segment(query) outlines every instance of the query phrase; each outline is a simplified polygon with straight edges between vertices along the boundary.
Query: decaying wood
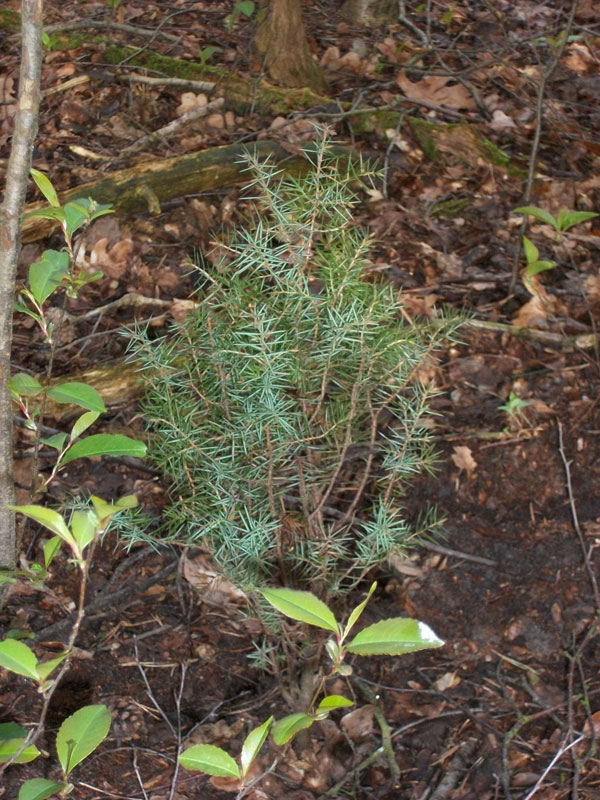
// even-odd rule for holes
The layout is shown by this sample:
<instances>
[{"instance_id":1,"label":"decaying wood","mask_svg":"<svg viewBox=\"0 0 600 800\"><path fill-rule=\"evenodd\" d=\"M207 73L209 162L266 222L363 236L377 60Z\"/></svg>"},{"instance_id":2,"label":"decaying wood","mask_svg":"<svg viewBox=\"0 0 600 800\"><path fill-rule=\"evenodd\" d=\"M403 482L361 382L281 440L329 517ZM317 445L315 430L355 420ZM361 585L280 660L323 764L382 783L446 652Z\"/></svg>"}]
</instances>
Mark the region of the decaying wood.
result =
<instances>
[{"instance_id":1,"label":"decaying wood","mask_svg":"<svg viewBox=\"0 0 600 800\"><path fill-rule=\"evenodd\" d=\"M61 203L89 197L99 203L109 204L118 212L134 213L148 210L157 211L161 203L188 194L214 190L221 187L248 180L246 154L250 153L260 160L269 159L282 170L294 174L300 174L309 168L309 162L300 154L291 153L272 140L252 144L224 146L182 156L142 163L58 194ZM47 236L53 229L54 221L35 218L25 219L22 230L22 242L32 242ZM26 212L45 205L40 203L27 206ZM349 152L340 148L335 151L343 154Z\"/></svg>"},{"instance_id":2,"label":"decaying wood","mask_svg":"<svg viewBox=\"0 0 600 800\"><path fill-rule=\"evenodd\" d=\"M94 388L100 393L107 409L112 410L120 408L134 400L141 394L144 384L144 374L134 363L128 363L121 358L108 362L101 366L88 369L82 372L56 378L51 380L50 385L60 384L69 381L81 381ZM60 421L70 420L74 415L81 413L81 409L70 405L54 403L51 399L47 398L45 408L45 417Z\"/></svg>"}]
</instances>

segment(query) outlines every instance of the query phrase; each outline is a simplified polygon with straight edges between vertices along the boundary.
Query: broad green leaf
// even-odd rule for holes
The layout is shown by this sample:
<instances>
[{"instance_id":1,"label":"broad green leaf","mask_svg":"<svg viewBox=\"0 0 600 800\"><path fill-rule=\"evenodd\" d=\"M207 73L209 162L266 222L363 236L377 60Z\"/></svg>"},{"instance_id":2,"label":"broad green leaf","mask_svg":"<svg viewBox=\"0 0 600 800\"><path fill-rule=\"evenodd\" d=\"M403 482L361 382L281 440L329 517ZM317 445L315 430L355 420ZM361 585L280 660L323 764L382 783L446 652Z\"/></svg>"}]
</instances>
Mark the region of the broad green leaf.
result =
<instances>
[{"instance_id":1,"label":"broad green leaf","mask_svg":"<svg viewBox=\"0 0 600 800\"><path fill-rule=\"evenodd\" d=\"M290 618L328 630L338 633L338 626L332 611L318 598L310 592L281 588L269 588L260 591L266 600L278 610Z\"/></svg>"},{"instance_id":2,"label":"broad green leaf","mask_svg":"<svg viewBox=\"0 0 600 800\"><path fill-rule=\"evenodd\" d=\"M16 723L11 722L0 724L0 763L3 763L13 756L25 741L27 734L26 730ZM13 763L27 763L35 759L41 753L35 745L30 745L21 753Z\"/></svg>"},{"instance_id":3,"label":"broad green leaf","mask_svg":"<svg viewBox=\"0 0 600 800\"><path fill-rule=\"evenodd\" d=\"M18 796L18 800L45 800L63 789L66 785L63 783L59 783L43 778L34 778L26 781L21 785Z\"/></svg>"},{"instance_id":4,"label":"broad green leaf","mask_svg":"<svg viewBox=\"0 0 600 800\"><path fill-rule=\"evenodd\" d=\"M90 208L95 208L90 215L90 222L91 222L98 218L106 215L115 213L115 211L110 205L106 204L96 204L93 200Z\"/></svg>"},{"instance_id":5,"label":"broad green leaf","mask_svg":"<svg viewBox=\"0 0 600 800\"><path fill-rule=\"evenodd\" d=\"M514 213L519 213L532 216L536 219L547 224L551 225L554 229L558 229L557 221L554 216L544 209L534 206L526 206L514 209Z\"/></svg>"},{"instance_id":6,"label":"broad green leaf","mask_svg":"<svg viewBox=\"0 0 600 800\"><path fill-rule=\"evenodd\" d=\"M202 63L205 64L212 56L216 52L217 48L214 46L209 45L202 48L199 52L199 56Z\"/></svg>"},{"instance_id":7,"label":"broad green leaf","mask_svg":"<svg viewBox=\"0 0 600 800\"><path fill-rule=\"evenodd\" d=\"M127 495L118 499L115 504L115 507L121 510L133 508L137 507L138 503L138 499L136 495Z\"/></svg>"},{"instance_id":8,"label":"broad green leaf","mask_svg":"<svg viewBox=\"0 0 600 800\"><path fill-rule=\"evenodd\" d=\"M228 778L240 778L240 772L237 764L231 756L221 748L207 744L199 744L192 746L180 754L178 758L179 763L186 769L190 771L200 771L212 776Z\"/></svg>"},{"instance_id":9,"label":"broad green leaf","mask_svg":"<svg viewBox=\"0 0 600 800\"><path fill-rule=\"evenodd\" d=\"M30 173L37 186L40 190L50 205L57 207L60 205L56 191L50 179L43 173L35 168L31 168Z\"/></svg>"},{"instance_id":10,"label":"broad green leaf","mask_svg":"<svg viewBox=\"0 0 600 800\"><path fill-rule=\"evenodd\" d=\"M525 271L527 276L531 277L543 271L552 269L556 267L556 262L552 261L538 260L528 264Z\"/></svg>"},{"instance_id":11,"label":"broad green leaf","mask_svg":"<svg viewBox=\"0 0 600 800\"><path fill-rule=\"evenodd\" d=\"M326 649L329 656L334 664L338 665L341 660L341 649L339 643L334 639L329 639L326 644Z\"/></svg>"},{"instance_id":12,"label":"broad green leaf","mask_svg":"<svg viewBox=\"0 0 600 800\"><path fill-rule=\"evenodd\" d=\"M100 524L98 517L93 509L77 510L73 513L71 520L71 531L82 553L85 547L93 541L96 532Z\"/></svg>"},{"instance_id":13,"label":"broad green leaf","mask_svg":"<svg viewBox=\"0 0 600 800\"><path fill-rule=\"evenodd\" d=\"M238 13L250 18L254 12L255 8L255 3L250 0L239 0L235 5L234 10Z\"/></svg>"},{"instance_id":14,"label":"broad green leaf","mask_svg":"<svg viewBox=\"0 0 600 800\"><path fill-rule=\"evenodd\" d=\"M599 216L598 213L581 211L575 211L568 214L565 218L560 229L565 231L577 224L587 221Z\"/></svg>"},{"instance_id":15,"label":"broad green leaf","mask_svg":"<svg viewBox=\"0 0 600 800\"><path fill-rule=\"evenodd\" d=\"M55 668L61 664L68 655L68 651L64 651L64 652L52 659L46 660L48 661L38 663L38 672L43 681L45 681Z\"/></svg>"},{"instance_id":16,"label":"broad green leaf","mask_svg":"<svg viewBox=\"0 0 600 800\"><path fill-rule=\"evenodd\" d=\"M35 377L22 373L18 373L11 377L8 383L9 390L10 390L18 395L30 397L35 396L41 392L43 388L39 381Z\"/></svg>"},{"instance_id":17,"label":"broad green leaf","mask_svg":"<svg viewBox=\"0 0 600 800\"><path fill-rule=\"evenodd\" d=\"M59 451L61 450L67 438L67 433L58 433L46 438L40 439L40 442Z\"/></svg>"},{"instance_id":18,"label":"broad green leaf","mask_svg":"<svg viewBox=\"0 0 600 800\"><path fill-rule=\"evenodd\" d=\"M18 299L13 303L14 310L25 314L29 316L35 320L39 323L41 321L41 317L37 314L31 310ZM21 300L24 298L21 294Z\"/></svg>"},{"instance_id":19,"label":"broad green leaf","mask_svg":"<svg viewBox=\"0 0 600 800\"><path fill-rule=\"evenodd\" d=\"M60 286L62 279L69 269L69 255L66 251L45 250L38 261L34 262L29 269L28 280L30 291L40 305Z\"/></svg>"},{"instance_id":20,"label":"broad green leaf","mask_svg":"<svg viewBox=\"0 0 600 800\"><path fill-rule=\"evenodd\" d=\"M43 548L44 558L44 562L47 570L59 549L62 539L58 536L54 536L44 542Z\"/></svg>"},{"instance_id":21,"label":"broad green leaf","mask_svg":"<svg viewBox=\"0 0 600 800\"><path fill-rule=\"evenodd\" d=\"M523 236L523 245L526 258L528 264L532 263L537 261L539 256L539 252L537 248L527 237Z\"/></svg>"},{"instance_id":22,"label":"broad green leaf","mask_svg":"<svg viewBox=\"0 0 600 800\"><path fill-rule=\"evenodd\" d=\"M74 424L70 436L72 442L76 439L96 421L100 415L98 411L88 411L79 417Z\"/></svg>"},{"instance_id":23,"label":"broad green leaf","mask_svg":"<svg viewBox=\"0 0 600 800\"><path fill-rule=\"evenodd\" d=\"M287 716L276 722L271 731L272 738L276 744L280 746L286 744L297 733L301 730L309 728L314 723L315 719L313 716L300 712Z\"/></svg>"},{"instance_id":24,"label":"broad green leaf","mask_svg":"<svg viewBox=\"0 0 600 800\"><path fill-rule=\"evenodd\" d=\"M371 625L359 632L347 646L349 652L362 655L377 655L381 654L394 655L399 655L424 649L435 648L444 644L426 624L415 619L407 618L391 618Z\"/></svg>"},{"instance_id":25,"label":"broad green leaf","mask_svg":"<svg viewBox=\"0 0 600 800\"><path fill-rule=\"evenodd\" d=\"M371 586L366 598L352 611L346 624L341 640L343 642L362 613L377 586L377 582L374 582Z\"/></svg>"},{"instance_id":26,"label":"broad green leaf","mask_svg":"<svg viewBox=\"0 0 600 800\"><path fill-rule=\"evenodd\" d=\"M107 411L102 398L96 389L86 383L78 382L69 382L52 387L47 391L47 395L56 402L61 404L70 403L78 405L86 410L101 413Z\"/></svg>"},{"instance_id":27,"label":"broad green leaf","mask_svg":"<svg viewBox=\"0 0 600 800\"><path fill-rule=\"evenodd\" d=\"M51 509L36 505L26 505L22 506L7 506L17 512L21 513L43 525L70 545L74 545L75 542L62 516L57 512Z\"/></svg>"},{"instance_id":28,"label":"broad green leaf","mask_svg":"<svg viewBox=\"0 0 600 800\"><path fill-rule=\"evenodd\" d=\"M127 495L117 500L115 504L111 504L96 496L92 496L91 500L99 520L102 525L117 512L130 508L135 508L138 504L138 498L134 495Z\"/></svg>"},{"instance_id":29,"label":"broad green leaf","mask_svg":"<svg viewBox=\"0 0 600 800\"><path fill-rule=\"evenodd\" d=\"M107 707L103 705L90 705L80 709L65 720L60 727L56 739L56 747L59 761L65 775L69 774L73 768L95 750L106 737L109 731L111 723L111 716Z\"/></svg>"},{"instance_id":30,"label":"broad green leaf","mask_svg":"<svg viewBox=\"0 0 600 800\"><path fill-rule=\"evenodd\" d=\"M146 453L146 446L142 441L136 440L121 434L95 434L77 441L69 448L60 463L65 464L82 457L109 456L123 456L144 457Z\"/></svg>"},{"instance_id":31,"label":"broad green leaf","mask_svg":"<svg viewBox=\"0 0 600 800\"><path fill-rule=\"evenodd\" d=\"M244 742L240 758L241 766L241 773L242 777L246 775L250 766L256 757L263 745L268 735L269 729L273 721L273 717L271 715L263 724L255 728L249 733Z\"/></svg>"},{"instance_id":32,"label":"broad green leaf","mask_svg":"<svg viewBox=\"0 0 600 800\"><path fill-rule=\"evenodd\" d=\"M328 711L344 707L349 707L355 704L352 701L345 697L340 695L328 695L321 700L316 710L317 714L323 711Z\"/></svg>"},{"instance_id":33,"label":"broad green leaf","mask_svg":"<svg viewBox=\"0 0 600 800\"><path fill-rule=\"evenodd\" d=\"M38 662L36 657L32 650L20 640L12 639L6 639L0 642L0 666L1 666L17 674L19 674L37 681L39 677L37 667Z\"/></svg>"},{"instance_id":34,"label":"broad green leaf","mask_svg":"<svg viewBox=\"0 0 600 800\"><path fill-rule=\"evenodd\" d=\"M55 220L63 224L65 217L63 209L59 207L52 207L50 208L44 208L30 211L25 213L22 217L23 221L33 218L38 218Z\"/></svg>"},{"instance_id":35,"label":"broad green leaf","mask_svg":"<svg viewBox=\"0 0 600 800\"><path fill-rule=\"evenodd\" d=\"M21 630L22 629L9 629L5 634L5 638L18 639L35 639L35 633Z\"/></svg>"},{"instance_id":36,"label":"broad green leaf","mask_svg":"<svg viewBox=\"0 0 600 800\"><path fill-rule=\"evenodd\" d=\"M64 206L65 218L65 225L66 231L69 237L73 235L88 219L88 212L86 208L76 202L69 202Z\"/></svg>"}]
</instances>

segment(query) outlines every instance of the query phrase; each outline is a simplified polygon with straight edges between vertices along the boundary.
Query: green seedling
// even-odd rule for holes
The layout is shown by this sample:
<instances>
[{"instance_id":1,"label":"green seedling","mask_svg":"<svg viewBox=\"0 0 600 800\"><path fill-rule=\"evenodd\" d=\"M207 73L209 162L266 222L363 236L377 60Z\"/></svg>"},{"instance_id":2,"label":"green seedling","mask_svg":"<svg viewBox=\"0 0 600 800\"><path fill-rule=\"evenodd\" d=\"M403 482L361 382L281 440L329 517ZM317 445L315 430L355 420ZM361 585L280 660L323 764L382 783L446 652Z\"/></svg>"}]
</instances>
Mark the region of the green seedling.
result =
<instances>
[{"instance_id":1,"label":"green seedling","mask_svg":"<svg viewBox=\"0 0 600 800\"><path fill-rule=\"evenodd\" d=\"M67 547L85 582L91 556L90 548L107 526L112 516L122 510L136 506L136 497L128 496L111 505L97 496L91 498L91 507L73 512L69 526L60 513L38 505L8 506L13 510L21 513L45 527L54 535L43 544L44 565L47 570L62 544ZM81 708L62 723L56 738L56 750L63 774L61 782L39 778L26 781L20 788L18 800L42 800L57 794L61 796L69 794L74 787L69 781L70 772L105 739L109 731L111 718L106 706L96 705ZM35 682L40 693L48 699L55 687L54 671L63 664L63 670L70 653L70 648L47 660L39 660L33 650L20 638L12 636L0 641L0 667ZM39 755L40 751L35 744L33 731L27 732L14 722L0 724L0 763L27 763Z\"/></svg>"},{"instance_id":2,"label":"green seedling","mask_svg":"<svg viewBox=\"0 0 600 800\"><path fill-rule=\"evenodd\" d=\"M536 206L527 206L514 209L514 213L518 213L532 216L539 221L550 225L555 231L555 241L559 241L561 235L577 224L590 220L598 216L598 213L582 211L569 211L565 206L560 210L556 218L551 213L544 209Z\"/></svg>"},{"instance_id":3,"label":"green seedling","mask_svg":"<svg viewBox=\"0 0 600 800\"><path fill-rule=\"evenodd\" d=\"M12 397L17 403L26 420L26 426L31 430L36 431L40 407L30 408L31 400L44 394L56 403L77 405L84 411L75 421L69 433L58 433L40 440L42 444L57 451L55 463L49 475L43 482L43 488L47 487L61 469L77 458L105 456L116 457L120 456L143 457L146 452L146 445L141 441L133 439L123 434L93 434L81 439L82 434L107 410L101 396L96 389L82 382L69 382L45 389L37 379L24 373L18 373L9 380L8 386Z\"/></svg>"},{"instance_id":4,"label":"green seedling","mask_svg":"<svg viewBox=\"0 0 600 800\"><path fill-rule=\"evenodd\" d=\"M510 422L515 421L521 424L525 421L523 410L532 404L528 401L521 398L513 392L511 391L508 399L503 405L499 406L500 410L505 412Z\"/></svg>"},{"instance_id":5,"label":"green seedling","mask_svg":"<svg viewBox=\"0 0 600 800\"><path fill-rule=\"evenodd\" d=\"M329 675L322 678L313 700L314 704L328 678L337 675L350 676L353 668L343 663L347 654L370 655L399 655L437 647L444 644L426 624L414 619L398 617L380 621L363 629L347 642L349 634L360 617L377 586L374 581L365 599L351 613L345 624L339 623L330 608L311 592L282 588L267 588L260 590L263 597L276 609L289 618L334 633L325 646L331 662ZM239 764L222 748L206 744L194 745L180 754L179 761L187 770L203 772L210 775L241 780L240 797L249 768L261 749L269 732L276 746L286 746L296 734L311 727L315 722L326 719L332 711L353 706L353 701L341 695L325 694L315 707L283 717L274 723L272 716L249 734L243 746Z\"/></svg>"},{"instance_id":6,"label":"green seedling","mask_svg":"<svg viewBox=\"0 0 600 800\"><path fill-rule=\"evenodd\" d=\"M103 277L100 271L88 276L83 270L75 275L74 268L76 254L73 240L74 234L86 227L97 218L113 212L110 206L99 204L89 198L82 198L61 206L54 186L45 174L35 169L31 169L31 174L37 186L51 206L27 213L23 218L41 218L55 221L60 224L65 242L66 248L60 251L46 250L38 261L32 264L29 269L27 285L22 289L15 303L16 310L27 315L36 321L48 342L52 344L52 338L54 325L46 319L43 308L44 304L53 293L60 288L64 289L69 297L76 298L82 287Z\"/></svg>"},{"instance_id":7,"label":"green seedling","mask_svg":"<svg viewBox=\"0 0 600 800\"><path fill-rule=\"evenodd\" d=\"M240 0L235 3L233 12L225 18L226 27L228 32L232 31L235 24L242 15L247 18L251 17L255 10L255 3L250 0Z\"/></svg>"},{"instance_id":8,"label":"green seedling","mask_svg":"<svg viewBox=\"0 0 600 800\"><path fill-rule=\"evenodd\" d=\"M198 52L198 56L202 65L206 65L207 63L212 57L218 48L211 45L207 45Z\"/></svg>"},{"instance_id":9,"label":"green seedling","mask_svg":"<svg viewBox=\"0 0 600 800\"><path fill-rule=\"evenodd\" d=\"M446 27L450 27L453 21L454 17L454 13L458 4L458 0L454 0L454 1L450 7L442 16L442 22Z\"/></svg>"},{"instance_id":10,"label":"green seedling","mask_svg":"<svg viewBox=\"0 0 600 800\"><path fill-rule=\"evenodd\" d=\"M543 271L555 268L557 264L555 261L541 260L539 258L539 251L537 248L527 237L523 236L522 238L524 251L527 263L525 274L526 278L530 278Z\"/></svg>"},{"instance_id":11,"label":"green seedling","mask_svg":"<svg viewBox=\"0 0 600 800\"><path fill-rule=\"evenodd\" d=\"M30 564L27 570L4 570L0 572L0 583L13 583L20 578L26 578L39 587L47 576L49 568L62 543L70 549L72 559L83 572L85 548L104 531L114 515L137 506L137 498L132 495L121 498L111 505L97 496L91 496L92 508L76 509L71 516L70 528L60 512L38 505L8 506L13 510L26 516L50 530L55 535L43 544L44 564Z\"/></svg>"},{"instance_id":12,"label":"green seedling","mask_svg":"<svg viewBox=\"0 0 600 800\"><path fill-rule=\"evenodd\" d=\"M57 511L38 505L8 506L13 510L24 515L45 527L55 535L44 544L45 567L48 569L62 542L70 549L74 560L81 569L84 564L84 550L89 545L103 532L114 514L137 506L137 498L133 495L128 495L111 504L95 496L91 497L91 507L74 511L72 515L69 528L63 516Z\"/></svg>"},{"instance_id":13,"label":"green seedling","mask_svg":"<svg viewBox=\"0 0 600 800\"><path fill-rule=\"evenodd\" d=\"M57 755L62 771L62 781L56 781L43 778L36 778L25 781L20 788L17 800L42 800L57 795L63 797L71 793L74 787L70 780L71 771L96 749L108 735L112 718L107 707L103 705L91 705L83 707L64 720L58 731L55 743ZM22 748L26 742L27 736L25 729L15 723L1 723L0 728L0 762L5 762ZM12 763L28 763L40 755L40 751L35 745L26 746Z\"/></svg>"},{"instance_id":14,"label":"green seedling","mask_svg":"<svg viewBox=\"0 0 600 800\"><path fill-rule=\"evenodd\" d=\"M44 308L47 301L58 289L64 289L69 297L75 297L83 286L102 277L101 271L89 276L82 272L76 275L72 272L76 254L73 238L74 234L98 218L113 211L109 206L96 204L92 199L79 200L61 207L55 188L47 176L32 168L31 173L36 184L51 206L31 212L26 216L55 220L60 223L66 246L62 251L46 250L38 261L30 265L27 285L20 293L14 308L35 320L49 343L53 344L54 323L47 321ZM39 441L57 452L55 464L42 488L47 487L59 470L77 458L103 456L145 456L146 444L121 434L94 434L81 439L82 435L106 409L104 402L96 389L81 382L67 382L46 389L36 377L20 372L9 380L8 385L11 395L25 418L25 424L28 429L37 432L41 406L36 399L45 396L57 403L78 405L84 412L73 424L70 434L59 433Z\"/></svg>"}]
</instances>

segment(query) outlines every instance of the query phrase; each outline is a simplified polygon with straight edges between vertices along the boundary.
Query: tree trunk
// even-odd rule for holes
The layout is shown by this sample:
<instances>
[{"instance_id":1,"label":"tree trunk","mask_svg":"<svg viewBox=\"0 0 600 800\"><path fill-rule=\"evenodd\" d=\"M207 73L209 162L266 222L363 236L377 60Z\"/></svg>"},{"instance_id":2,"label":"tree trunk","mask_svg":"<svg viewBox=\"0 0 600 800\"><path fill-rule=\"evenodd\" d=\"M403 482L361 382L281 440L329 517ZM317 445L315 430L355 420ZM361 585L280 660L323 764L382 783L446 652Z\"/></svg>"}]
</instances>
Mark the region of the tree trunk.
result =
<instances>
[{"instance_id":1,"label":"tree trunk","mask_svg":"<svg viewBox=\"0 0 600 800\"><path fill-rule=\"evenodd\" d=\"M259 28L255 40L258 51L265 56L266 68L269 75L275 82L290 87L309 87L316 91L328 91L327 83L319 67L312 57L308 45L304 28L299 0L270 0L269 11Z\"/></svg>"},{"instance_id":2,"label":"tree trunk","mask_svg":"<svg viewBox=\"0 0 600 800\"><path fill-rule=\"evenodd\" d=\"M20 225L31 161L31 154L37 129L40 94L40 75L42 51L42 0L22 0L22 54L19 81L19 98L11 149L8 163L4 198L0 211L0 568L14 568L16 563L16 542L14 513L6 507L14 502L12 421L13 411L9 389L14 289L17 259L20 246Z\"/></svg>"}]
</instances>

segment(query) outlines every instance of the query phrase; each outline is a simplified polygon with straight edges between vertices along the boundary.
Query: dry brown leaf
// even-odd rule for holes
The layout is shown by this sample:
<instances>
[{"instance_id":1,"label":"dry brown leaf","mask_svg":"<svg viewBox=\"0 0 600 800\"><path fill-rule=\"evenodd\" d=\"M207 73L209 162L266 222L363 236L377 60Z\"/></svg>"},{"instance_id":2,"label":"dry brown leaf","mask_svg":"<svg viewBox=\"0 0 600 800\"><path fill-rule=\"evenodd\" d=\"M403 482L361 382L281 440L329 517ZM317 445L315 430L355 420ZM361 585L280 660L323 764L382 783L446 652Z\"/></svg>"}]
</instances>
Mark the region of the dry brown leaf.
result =
<instances>
[{"instance_id":1,"label":"dry brown leaf","mask_svg":"<svg viewBox=\"0 0 600 800\"><path fill-rule=\"evenodd\" d=\"M362 740L374 732L374 714L372 705L365 705L354 710L343 716L340 724L345 733L351 740L356 741Z\"/></svg>"},{"instance_id":2,"label":"dry brown leaf","mask_svg":"<svg viewBox=\"0 0 600 800\"><path fill-rule=\"evenodd\" d=\"M468 90L462 84L448 85L452 77L435 75L427 76L419 81L414 83L409 80L404 70L400 70L396 77L396 83L409 99L426 101L436 105L445 106L450 108L472 110L476 108L476 104Z\"/></svg>"},{"instance_id":3,"label":"dry brown leaf","mask_svg":"<svg viewBox=\"0 0 600 800\"><path fill-rule=\"evenodd\" d=\"M442 692L448 689L453 688L457 686L461 683L461 679L456 672L445 672L434 684L438 691Z\"/></svg>"},{"instance_id":4,"label":"dry brown leaf","mask_svg":"<svg viewBox=\"0 0 600 800\"><path fill-rule=\"evenodd\" d=\"M471 478L475 472L477 467L477 463L473 457L471 449L467 446L455 446L453 449L454 451L451 457L453 462L458 467L459 472L466 471L468 478Z\"/></svg>"},{"instance_id":5,"label":"dry brown leaf","mask_svg":"<svg viewBox=\"0 0 600 800\"><path fill-rule=\"evenodd\" d=\"M596 68L597 59L590 51L586 44L582 42L574 42L567 50L565 57L561 59L561 64L570 70L579 73L584 73Z\"/></svg>"},{"instance_id":6,"label":"dry brown leaf","mask_svg":"<svg viewBox=\"0 0 600 800\"><path fill-rule=\"evenodd\" d=\"M201 595L203 601L211 605L218 606L233 603L247 602L247 595L230 581L219 573L210 556L207 552L201 552L191 558L186 554L183 558L183 574L186 579Z\"/></svg>"},{"instance_id":7,"label":"dry brown leaf","mask_svg":"<svg viewBox=\"0 0 600 800\"><path fill-rule=\"evenodd\" d=\"M493 113L493 117L489 127L494 130L504 130L517 127L513 119L506 114L500 109L496 109Z\"/></svg>"},{"instance_id":8,"label":"dry brown leaf","mask_svg":"<svg viewBox=\"0 0 600 800\"><path fill-rule=\"evenodd\" d=\"M107 247L109 241L107 237L103 237L96 242L92 248L89 255L89 264L93 271L99 269L108 277L117 279L122 277L127 271L129 267L134 248L133 243L131 239L123 239L115 243L108 252Z\"/></svg>"},{"instance_id":9,"label":"dry brown leaf","mask_svg":"<svg viewBox=\"0 0 600 800\"><path fill-rule=\"evenodd\" d=\"M584 735L588 737L594 736L596 738L600 738L600 711L596 711L587 719L584 725L583 730Z\"/></svg>"},{"instance_id":10,"label":"dry brown leaf","mask_svg":"<svg viewBox=\"0 0 600 800\"><path fill-rule=\"evenodd\" d=\"M208 99L206 95L202 93L197 94L193 92L185 92L180 95L180 104L176 109L176 113L179 118L190 111L208 104Z\"/></svg>"}]
</instances>

